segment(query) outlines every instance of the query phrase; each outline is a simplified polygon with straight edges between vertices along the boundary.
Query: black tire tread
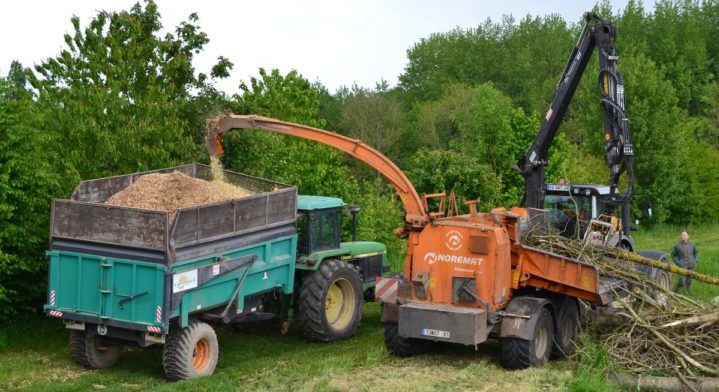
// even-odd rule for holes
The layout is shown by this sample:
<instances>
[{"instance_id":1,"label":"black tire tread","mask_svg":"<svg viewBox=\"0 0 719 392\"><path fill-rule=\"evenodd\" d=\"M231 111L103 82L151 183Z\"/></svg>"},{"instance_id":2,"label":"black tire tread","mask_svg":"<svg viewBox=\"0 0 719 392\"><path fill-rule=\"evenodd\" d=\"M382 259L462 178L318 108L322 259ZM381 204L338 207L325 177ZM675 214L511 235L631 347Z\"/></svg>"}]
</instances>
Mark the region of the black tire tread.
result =
<instances>
[{"instance_id":1,"label":"black tire tread","mask_svg":"<svg viewBox=\"0 0 719 392\"><path fill-rule=\"evenodd\" d=\"M565 298L557 313L555 329L554 341L552 346L552 350L550 358L554 359L565 358L569 356L574 350L578 336L578 329L580 325L580 319L578 303L575 298ZM566 332L565 329L573 327L570 323L574 322L575 333L574 331L573 341L565 346L562 342L562 338Z\"/></svg>"},{"instance_id":2,"label":"black tire tread","mask_svg":"<svg viewBox=\"0 0 719 392\"><path fill-rule=\"evenodd\" d=\"M517 338L503 338L501 344L501 362L504 367L510 369L524 369L531 366L530 355L531 357L531 341Z\"/></svg>"},{"instance_id":3,"label":"black tire tread","mask_svg":"<svg viewBox=\"0 0 719 392\"><path fill-rule=\"evenodd\" d=\"M550 325L550 336L553 336L554 329L552 315L546 307L541 310L540 315L534 330L532 339L528 340L517 338L502 338L500 342L501 348L501 362L504 367L510 369L524 369L530 367L540 366L544 363L536 362L533 357L532 348L537 329L542 322L548 318ZM549 353L547 360L551 354L551 348ZM550 348L552 345L552 341L550 341Z\"/></svg>"},{"instance_id":4,"label":"black tire tread","mask_svg":"<svg viewBox=\"0 0 719 392\"><path fill-rule=\"evenodd\" d=\"M71 331L69 344L72 358L75 362L88 369L99 369L108 367L114 364L119 358L122 352L123 347L121 344L111 345L106 352L99 352L95 347L95 336L91 335L84 331Z\"/></svg>"},{"instance_id":5,"label":"black tire tread","mask_svg":"<svg viewBox=\"0 0 719 392\"><path fill-rule=\"evenodd\" d=\"M193 321L185 328L176 328L167 335L162 355L163 368L168 379L175 381L189 379L212 374L217 363L217 359L219 352L216 335L213 329L208 324L198 321ZM214 349L214 358L210 359L211 363L207 366L209 371L205 374L199 374L192 365L192 354L196 342L200 335L209 331L210 347Z\"/></svg>"},{"instance_id":6,"label":"black tire tread","mask_svg":"<svg viewBox=\"0 0 719 392\"><path fill-rule=\"evenodd\" d=\"M401 357L407 357L426 353L429 349L431 342L417 339L412 339L400 337L398 334L398 324L394 323L387 323L383 325L384 333L384 340L387 350L392 354Z\"/></svg>"},{"instance_id":7,"label":"black tire tread","mask_svg":"<svg viewBox=\"0 0 719 392\"><path fill-rule=\"evenodd\" d=\"M299 292L298 322L305 336L315 341L329 342L349 338L356 335L361 318L363 292L358 268L344 261L330 259L322 262L321 266L315 271L304 276ZM325 321L324 310L324 298L327 290L337 274L344 270L350 271L351 282L356 292L356 298L360 299L356 309L357 313L355 321L348 326L344 331L338 333L330 328Z\"/></svg>"}]
</instances>

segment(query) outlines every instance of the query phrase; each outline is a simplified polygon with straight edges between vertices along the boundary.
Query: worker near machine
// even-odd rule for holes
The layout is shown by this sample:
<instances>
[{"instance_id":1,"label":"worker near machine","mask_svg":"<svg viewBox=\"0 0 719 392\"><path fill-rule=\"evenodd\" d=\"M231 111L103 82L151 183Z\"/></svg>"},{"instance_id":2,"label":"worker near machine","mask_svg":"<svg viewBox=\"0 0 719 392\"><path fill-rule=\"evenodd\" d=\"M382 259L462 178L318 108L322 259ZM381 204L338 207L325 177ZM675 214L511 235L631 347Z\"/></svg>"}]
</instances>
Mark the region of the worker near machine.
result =
<instances>
[{"instance_id":1,"label":"worker near machine","mask_svg":"<svg viewBox=\"0 0 719 392\"><path fill-rule=\"evenodd\" d=\"M690 270L695 270L697 265L697 249L695 244L689 241L689 235L687 231L683 231L680 236L680 241L672 249L671 256L675 264L683 268ZM674 289L675 292L682 290L689 294L692 281L691 277L685 276L679 276L679 279Z\"/></svg>"}]
</instances>

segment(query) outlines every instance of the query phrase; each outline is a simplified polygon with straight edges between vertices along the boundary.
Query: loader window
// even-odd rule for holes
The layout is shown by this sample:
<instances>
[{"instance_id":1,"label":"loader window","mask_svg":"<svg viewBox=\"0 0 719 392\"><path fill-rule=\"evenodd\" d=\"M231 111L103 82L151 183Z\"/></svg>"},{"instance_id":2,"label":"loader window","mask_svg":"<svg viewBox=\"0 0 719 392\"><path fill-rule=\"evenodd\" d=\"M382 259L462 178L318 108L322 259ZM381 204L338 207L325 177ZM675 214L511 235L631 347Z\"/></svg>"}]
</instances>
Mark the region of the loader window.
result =
<instances>
[{"instance_id":1,"label":"loader window","mask_svg":"<svg viewBox=\"0 0 719 392\"><path fill-rule=\"evenodd\" d=\"M549 212L550 223L559 230L562 236L569 237L582 236L587 224L591 220L592 209L591 196L581 196L579 195L571 196L567 194L556 195L548 194L545 198L545 207Z\"/></svg>"}]
</instances>

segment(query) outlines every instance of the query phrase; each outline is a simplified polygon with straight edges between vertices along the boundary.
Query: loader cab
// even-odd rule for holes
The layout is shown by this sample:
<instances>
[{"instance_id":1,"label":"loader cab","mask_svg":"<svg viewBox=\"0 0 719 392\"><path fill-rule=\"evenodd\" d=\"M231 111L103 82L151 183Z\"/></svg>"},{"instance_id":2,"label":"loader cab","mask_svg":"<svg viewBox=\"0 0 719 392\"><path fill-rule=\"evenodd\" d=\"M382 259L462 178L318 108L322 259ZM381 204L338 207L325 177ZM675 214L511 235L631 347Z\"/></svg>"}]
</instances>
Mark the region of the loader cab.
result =
<instances>
[{"instance_id":1,"label":"loader cab","mask_svg":"<svg viewBox=\"0 0 719 392\"><path fill-rule=\"evenodd\" d=\"M299 195L298 200L297 222L298 242L298 257L307 256L315 252L340 248L340 215L345 204L341 199L332 197Z\"/></svg>"},{"instance_id":2,"label":"loader cab","mask_svg":"<svg viewBox=\"0 0 719 392\"><path fill-rule=\"evenodd\" d=\"M584 235L584 231L590 220L596 218L604 213L607 199L610 191L609 186L588 184L545 184L545 207L549 212L550 223L558 229L562 235L569 237L579 235L580 239Z\"/></svg>"}]
</instances>

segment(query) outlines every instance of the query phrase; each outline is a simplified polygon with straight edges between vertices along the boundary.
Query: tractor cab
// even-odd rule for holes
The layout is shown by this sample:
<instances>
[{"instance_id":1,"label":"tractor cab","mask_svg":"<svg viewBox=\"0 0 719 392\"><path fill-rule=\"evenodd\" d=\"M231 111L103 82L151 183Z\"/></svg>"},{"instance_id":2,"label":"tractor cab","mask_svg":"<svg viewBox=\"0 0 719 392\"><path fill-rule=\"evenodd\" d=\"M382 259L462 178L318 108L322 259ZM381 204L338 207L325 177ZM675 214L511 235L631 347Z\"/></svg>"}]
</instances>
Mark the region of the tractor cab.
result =
<instances>
[{"instance_id":1,"label":"tractor cab","mask_svg":"<svg viewBox=\"0 0 719 392\"><path fill-rule=\"evenodd\" d=\"M331 250L340 248L340 216L346 204L340 199L335 197L313 196L299 195L298 200L297 222L298 240L298 255L300 258L310 256L313 252Z\"/></svg>"},{"instance_id":2,"label":"tractor cab","mask_svg":"<svg viewBox=\"0 0 719 392\"><path fill-rule=\"evenodd\" d=\"M360 208L354 205L347 206L342 199L334 197L299 195L297 206L297 230L298 236L297 259L296 269L314 270L326 259L334 259L346 261L358 268L365 288L373 287L375 277L381 277L383 272L388 271L390 267L385 263L386 245L376 242L358 241L358 215ZM341 220L343 216L352 216L352 240L343 242L341 238Z\"/></svg>"},{"instance_id":3,"label":"tractor cab","mask_svg":"<svg viewBox=\"0 0 719 392\"><path fill-rule=\"evenodd\" d=\"M578 236L582 238L587 226L591 220L597 218L604 213L607 199L610 192L609 186L589 184L545 184L545 207L549 212L550 223L558 229L562 235L567 237Z\"/></svg>"}]
</instances>

